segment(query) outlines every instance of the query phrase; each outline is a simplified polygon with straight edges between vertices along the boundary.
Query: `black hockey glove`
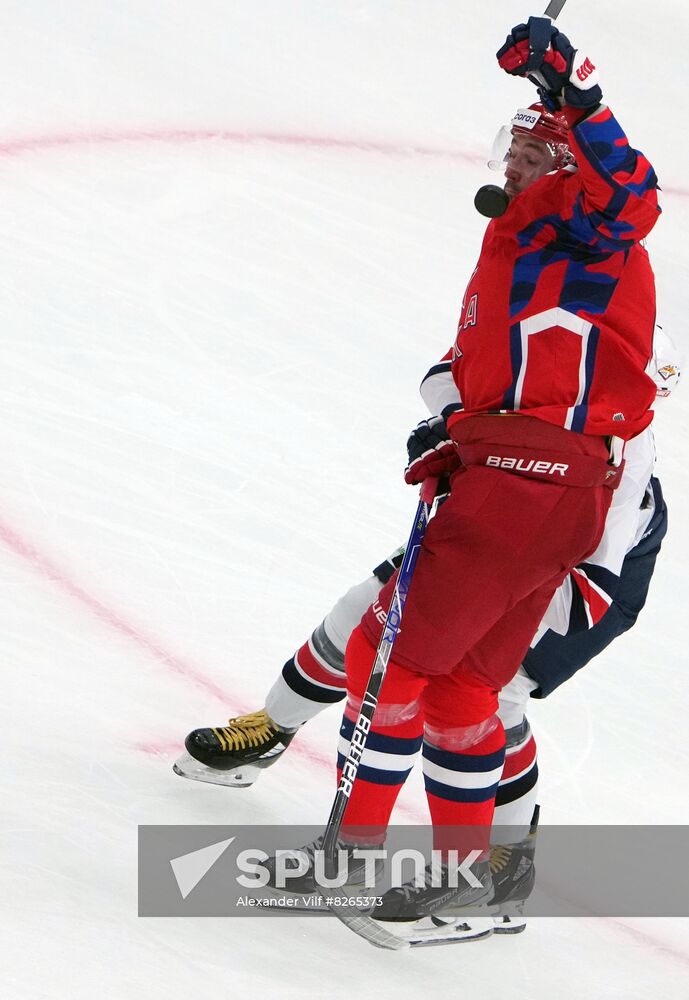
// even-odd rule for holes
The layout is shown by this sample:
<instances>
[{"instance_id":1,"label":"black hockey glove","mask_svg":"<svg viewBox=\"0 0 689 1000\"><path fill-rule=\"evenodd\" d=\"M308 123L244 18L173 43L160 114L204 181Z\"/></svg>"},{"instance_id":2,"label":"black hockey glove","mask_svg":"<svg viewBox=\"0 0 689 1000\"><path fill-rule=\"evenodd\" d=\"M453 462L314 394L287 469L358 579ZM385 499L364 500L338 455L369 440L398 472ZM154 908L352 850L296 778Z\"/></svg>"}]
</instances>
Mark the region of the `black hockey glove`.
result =
<instances>
[{"instance_id":1,"label":"black hockey glove","mask_svg":"<svg viewBox=\"0 0 689 1000\"><path fill-rule=\"evenodd\" d=\"M446 477L460 467L461 463L455 444L449 436L445 420L438 415L427 420L421 421L411 433L407 441L408 461L404 476L406 484L419 484L429 477Z\"/></svg>"},{"instance_id":2,"label":"black hockey glove","mask_svg":"<svg viewBox=\"0 0 689 1000\"><path fill-rule=\"evenodd\" d=\"M588 58L573 48L568 38L556 29L547 17L530 17L528 24L521 24L512 29L505 42L496 54L500 67L511 75L527 77L536 84L544 103L551 111L565 104L574 107L590 110L601 104L602 96L597 69Z\"/></svg>"}]
</instances>

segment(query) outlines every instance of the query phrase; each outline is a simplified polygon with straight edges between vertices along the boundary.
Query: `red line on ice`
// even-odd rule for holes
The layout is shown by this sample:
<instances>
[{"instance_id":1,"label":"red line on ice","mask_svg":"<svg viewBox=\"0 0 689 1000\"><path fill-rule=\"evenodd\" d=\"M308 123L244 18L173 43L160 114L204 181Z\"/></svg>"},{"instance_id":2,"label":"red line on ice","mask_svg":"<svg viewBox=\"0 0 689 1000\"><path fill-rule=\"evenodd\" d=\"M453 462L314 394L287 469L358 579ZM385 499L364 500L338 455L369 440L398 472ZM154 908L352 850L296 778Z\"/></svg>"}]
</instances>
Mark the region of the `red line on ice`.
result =
<instances>
[{"instance_id":1,"label":"red line on ice","mask_svg":"<svg viewBox=\"0 0 689 1000\"><path fill-rule=\"evenodd\" d=\"M82 606L95 618L135 644L151 657L176 674L221 702L225 712L230 704L234 706L233 710L240 714L247 712L236 697L205 676L202 671L181 657L168 651L156 640L147 635L138 627L130 623L77 583L50 558L4 521L0 520L0 539L6 547L31 565L37 574L53 583L67 596ZM334 774L334 764L335 754L328 756L310 747L302 740L296 740L290 753L306 759L311 763ZM175 743L171 740L137 744L136 749L151 754L160 755L177 754L182 750L181 739ZM419 812L401 803L398 808L414 821L424 822Z\"/></svg>"},{"instance_id":2,"label":"red line on ice","mask_svg":"<svg viewBox=\"0 0 689 1000\"><path fill-rule=\"evenodd\" d=\"M54 562L4 522L0 520L0 538L6 546L29 563L43 577L58 585L63 592L86 608L96 618L135 643L154 658L201 689L225 702L231 700L227 693L193 666L177 656L168 652L155 640L146 635L96 598L75 582Z\"/></svg>"},{"instance_id":3,"label":"red line on ice","mask_svg":"<svg viewBox=\"0 0 689 1000\"><path fill-rule=\"evenodd\" d=\"M620 919L610 918L612 924L617 932L622 933L631 938L635 941L649 947L661 957L667 957L689 969L689 955L664 942L661 938L635 927ZM605 921L607 918L597 918Z\"/></svg>"},{"instance_id":4,"label":"red line on ice","mask_svg":"<svg viewBox=\"0 0 689 1000\"><path fill-rule=\"evenodd\" d=\"M139 129L107 130L85 133L73 132L21 137L0 142L0 155L11 156L28 152L80 145L134 143L148 141L171 143L187 143L203 141L216 141L247 145L257 144L262 142L293 147L304 147L380 153L395 156L417 155L466 161L472 163L483 163L486 157L474 152L456 149L361 139L293 133L239 131L220 129Z\"/></svg>"},{"instance_id":5,"label":"red line on ice","mask_svg":"<svg viewBox=\"0 0 689 1000\"><path fill-rule=\"evenodd\" d=\"M389 142L369 139L343 138L298 133L256 132L219 129L199 129L161 128L157 129L108 129L90 132L71 132L21 137L0 142L0 156L12 156L34 151L81 145L97 145L144 142L185 143L204 141L214 141L250 145L262 142L291 147L304 147L378 153L398 157L418 155L433 158L462 161L476 165L485 164L485 155L464 149ZM689 188L663 186L663 193L670 196L689 197Z\"/></svg>"}]
</instances>

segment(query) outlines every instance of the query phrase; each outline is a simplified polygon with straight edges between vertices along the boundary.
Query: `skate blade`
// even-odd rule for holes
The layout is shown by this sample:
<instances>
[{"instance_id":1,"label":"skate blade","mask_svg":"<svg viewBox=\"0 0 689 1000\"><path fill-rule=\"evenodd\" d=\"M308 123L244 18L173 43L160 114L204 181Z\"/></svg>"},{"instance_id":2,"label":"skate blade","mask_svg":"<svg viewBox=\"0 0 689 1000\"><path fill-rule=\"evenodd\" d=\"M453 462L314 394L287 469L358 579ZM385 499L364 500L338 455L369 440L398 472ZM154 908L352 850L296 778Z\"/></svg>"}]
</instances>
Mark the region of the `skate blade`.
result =
<instances>
[{"instance_id":1,"label":"skate blade","mask_svg":"<svg viewBox=\"0 0 689 1000\"><path fill-rule=\"evenodd\" d=\"M255 783L262 769L254 765L247 765L237 768L223 771L211 768L194 759L191 755L184 752L173 765L173 771L178 775L189 779L226 787L243 788L249 787Z\"/></svg>"},{"instance_id":2,"label":"skate blade","mask_svg":"<svg viewBox=\"0 0 689 1000\"><path fill-rule=\"evenodd\" d=\"M494 923L492 917L463 919L459 918L446 921L433 917L426 917L415 922L399 935L408 942L411 947L419 947L469 942L483 939L492 935L494 931ZM401 926L389 923L385 925L391 930Z\"/></svg>"},{"instance_id":3,"label":"skate blade","mask_svg":"<svg viewBox=\"0 0 689 1000\"><path fill-rule=\"evenodd\" d=\"M526 919L522 917L511 917L506 915L501 917L494 917L494 933L500 935L517 934L523 932L526 928Z\"/></svg>"}]
</instances>

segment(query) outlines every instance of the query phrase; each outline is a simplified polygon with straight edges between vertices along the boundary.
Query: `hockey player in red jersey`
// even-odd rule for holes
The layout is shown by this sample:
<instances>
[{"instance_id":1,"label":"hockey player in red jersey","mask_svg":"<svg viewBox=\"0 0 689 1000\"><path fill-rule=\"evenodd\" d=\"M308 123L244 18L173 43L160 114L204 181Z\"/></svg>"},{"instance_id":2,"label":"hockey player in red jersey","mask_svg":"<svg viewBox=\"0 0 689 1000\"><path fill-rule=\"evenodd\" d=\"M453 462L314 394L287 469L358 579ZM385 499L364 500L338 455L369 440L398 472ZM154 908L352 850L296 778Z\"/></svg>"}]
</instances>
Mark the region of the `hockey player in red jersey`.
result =
<instances>
[{"instance_id":1,"label":"hockey player in red jersey","mask_svg":"<svg viewBox=\"0 0 689 1000\"><path fill-rule=\"evenodd\" d=\"M551 24L540 64L533 65L530 41L543 19L531 19L528 26L517 26L497 56L503 69L521 76L536 70L550 83L545 99L561 106L554 118L568 127L567 144L579 167L556 165L558 149L542 157L540 177L528 162L531 146L518 126L508 158L506 190L511 199L505 214L488 225L478 264L468 286L449 365L456 396L443 410L453 448L443 448L442 471L451 476L451 495L429 525L379 702L381 713L371 730L377 754L401 755L422 733L426 789L438 850L449 848L443 828L490 825L505 748L504 729L496 713L499 690L514 676L553 594L571 569L595 551L622 467L623 444L651 423L655 384L644 371L651 356L655 306L653 277L646 252L639 243L658 219L657 178L645 157L632 149L610 110L602 106L596 72L576 75L583 59ZM348 700L342 733L351 732L382 629L380 612L390 600L392 580L349 639L346 654ZM356 781L348 807L342 834L364 825L385 830L401 782ZM410 922L447 905L447 887L422 886L389 893L375 918ZM407 481L420 482L431 469L422 454L408 471ZM476 876L488 887L489 875L479 862ZM549 117L540 111L529 132Z\"/></svg>"},{"instance_id":2,"label":"hockey player in red jersey","mask_svg":"<svg viewBox=\"0 0 689 1000\"><path fill-rule=\"evenodd\" d=\"M572 569L596 550L612 495L622 476L624 443L648 427L656 387L644 371L651 355L655 305L652 272L641 242L659 215L656 175L643 155L632 149L611 112L603 106L596 75L549 21L547 45L536 48L529 42L544 29L542 18L514 28L497 57L506 72L547 80L542 99L559 110L533 109L531 120L514 127L506 174L507 212L488 226L477 268L470 279L452 352L440 368L450 393L442 412L450 436L410 465L406 481L419 482L433 469L451 477L451 494L429 526L369 738L379 761L404 758L422 741L426 787L437 847L445 853L455 843L443 832L460 826L490 827L505 751L504 727L497 714L498 691L514 677L554 593ZM345 840L356 842L355 830L368 826L365 842L374 843L384 832L406 771L380 766L381 775L359 776L342 827ZM342 735L351 734L381 632L382 609L390 602L391 580L354 631L346 648L347 700ZM387 893L376 919L412 922L441 908L443 913L462 906L467 897L460 887L448 902L449 870L446 886L415 886ZM486 859L474 871L488 897L491 882ZM549 126L560 142L543 134Z\"/></svg>"}]
</instances>

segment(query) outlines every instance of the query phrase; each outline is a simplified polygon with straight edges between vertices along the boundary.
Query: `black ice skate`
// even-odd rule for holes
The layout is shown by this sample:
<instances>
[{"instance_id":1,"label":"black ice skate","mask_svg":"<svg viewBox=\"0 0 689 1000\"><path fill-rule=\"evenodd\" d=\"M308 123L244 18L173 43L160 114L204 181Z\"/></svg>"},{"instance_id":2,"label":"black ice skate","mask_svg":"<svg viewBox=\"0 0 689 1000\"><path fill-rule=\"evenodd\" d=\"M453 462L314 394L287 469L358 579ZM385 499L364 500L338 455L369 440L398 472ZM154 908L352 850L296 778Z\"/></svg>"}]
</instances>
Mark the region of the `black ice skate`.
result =
<instances>
[{"instance_id":1,"label":"black ice skate","mask_svg":"<svg viewBox=\"0 0 689 1000\"><path fill-rule=\"evenodd\" d=\"M225 726L193 730L185 739L186 752L172 766L176 774L192 779L232 787L248 787L254 783L262 770L273 765L288 747L297 730L284 730L278 727L264 709L241 717L231 718Z\"/></svg>"},{"instance_id":2,"label":"black ice skate","mask_svg":"<svg viewBox=\"0 0 689 1000\"><path fill-rule=\"evenodd\" d=\"M472 864L471 871L480 884L477 888L467 883L461 872L450 872L446 866L426 866L423 885L416 886L412 881L383 894L382 901L369 914L374 920L393 925L388 928L414 946L441 944L483 939L493 933L494 925L492 916L480 914L492 893L492 887L489 862L485 860Z\"/></svg>"},{"instance_id":3,"label":"black ice skate","mask_svg":"<svg viewBox=\"0 0 689 1000\"><path fill-rule=\"evenodd\" d=\"M525 901L532 892L535 881L535 866L534 861L539 813L538 804L534 811L528 836L519 843L506 846L495 846L491 848L490 864L493 886L493 896L489 902L489 909L494 918L494 934L515 934L524 931L526 923L523 913Z\"/></svg>"},{"instance_id":4,"label":"black ice skate","mask_svg":"<svg viewBox=\"0 0 689 1000\"><path fill-rule=\"evenodd\" d=\"M323 853L324 834L313 841L285 855L282 860L285 875L278 878L276 856L270 857L263 865L271 872L267 885L275 893L292 894L304 897L316 897L305 902L304 907L309 910L327 910L322 898L326 895L333 896L350 895L375 896L375 881L383 874L384 862L379 858L366 858L366 846L337 841L336 872L328 871ZM341 887L324 889L317 880L319 871L330 877L342 873L347 879ZM308 868L301 874L297 874L300 868L304 868L304 861ZM378 846L370 849L377 850ZM301 908L297 906L292 910Z\"/></svg>"},{"instance_id":5,"label":"black ice skate","mask_svg":"<svg viewBox=\"0 0 689 1000\"><path fill-rule=\"evenodd\" d=\"M523 915L524 905L533 888L535 880L534 860L539 811L536 805L527 838L515 844L491 847L489 861L492 889L486 897L477 901L469 899L459 907L455 906L448 912L441 908L404 929L403 936L413 946L451 943L481 939L493 933L499 935L516 934L525 930L526 920ZM375 910L371 915L379 919Z\"/></svg>"}]
</instances>

